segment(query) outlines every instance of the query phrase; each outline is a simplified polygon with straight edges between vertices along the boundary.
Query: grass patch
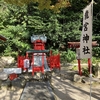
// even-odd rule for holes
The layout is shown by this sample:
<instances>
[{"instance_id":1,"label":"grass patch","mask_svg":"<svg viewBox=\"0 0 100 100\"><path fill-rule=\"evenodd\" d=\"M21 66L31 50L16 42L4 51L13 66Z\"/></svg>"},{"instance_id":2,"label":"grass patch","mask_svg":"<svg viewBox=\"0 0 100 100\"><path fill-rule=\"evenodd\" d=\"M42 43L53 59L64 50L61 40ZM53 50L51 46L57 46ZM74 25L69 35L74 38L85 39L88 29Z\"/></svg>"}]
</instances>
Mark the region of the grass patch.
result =
<instances>
[{"instance_id":1,"label":"grass patch","mask_svg":"<svg viewBox=\"0 0 100 100\"><path fill-rule=\"evenodd\" d=\"M72 70L75 71L77 71L78 70L78 66L73 66Z\"/></svg>"}]
</instances>

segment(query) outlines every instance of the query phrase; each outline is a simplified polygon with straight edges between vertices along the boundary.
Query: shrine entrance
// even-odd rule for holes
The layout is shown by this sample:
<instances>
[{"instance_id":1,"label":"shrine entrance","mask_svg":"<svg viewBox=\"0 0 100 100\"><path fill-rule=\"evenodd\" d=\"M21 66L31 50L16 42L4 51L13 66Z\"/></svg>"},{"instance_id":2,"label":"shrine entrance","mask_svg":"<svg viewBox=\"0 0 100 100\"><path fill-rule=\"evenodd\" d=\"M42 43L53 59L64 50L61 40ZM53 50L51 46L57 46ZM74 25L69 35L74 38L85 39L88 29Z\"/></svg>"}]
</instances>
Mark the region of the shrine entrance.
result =
<instances>
[{"instance_id":1,"label":"shrine entrance","mask_svg":"<svg viewBox=\"0 0 100 100\"><path fill-rule=\"evenodd\" d=\"M82 76L81 64L80 53L80 42L68 42L68 48L76 48L76 52L77 54L76 55L78 56L76 57L78 62L78 67L79 75ZM92 43L92 47L97 47L98 46L97 41L93 41ZM90 69L91 63L90 61L91 61L89 57L88 60L88 69L90 73Z\"/></svg>"}]
</instances>

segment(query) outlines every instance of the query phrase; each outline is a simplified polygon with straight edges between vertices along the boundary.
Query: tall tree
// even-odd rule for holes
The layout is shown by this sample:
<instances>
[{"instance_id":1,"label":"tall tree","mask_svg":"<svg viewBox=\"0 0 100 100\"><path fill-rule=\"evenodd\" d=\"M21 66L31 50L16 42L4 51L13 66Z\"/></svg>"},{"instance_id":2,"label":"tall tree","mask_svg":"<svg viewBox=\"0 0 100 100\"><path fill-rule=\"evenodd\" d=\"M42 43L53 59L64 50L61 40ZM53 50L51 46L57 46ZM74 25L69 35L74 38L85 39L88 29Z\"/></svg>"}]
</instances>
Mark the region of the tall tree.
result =
<instances>
[{"instance_id":1,"label":"tall tree","mask_svg":"<svg viewBox=\"0 0 100 100\"><path fill-rule=\"evenodd\" d=\"M30 48L27 41L29 41L25 38L28 38L28 32L26 28L27 20L28 20L27 17L27 10L25 6L21 7L10 5L5 4L6 8L7 7L6 9L1 11L0 14L0 34L4 35L8 39L2 47L6 47L4 49L4 54L9 55L17 55L18 53L18 51L22 51L22 50ZM1 53L1 49L0 51Z\"/></svg>"},{"instance_id":2,"label":"tall tree","mask_svg":"<svg viewBox=\"0 0 100 100\"><path fill-rule=\"evenodd\" d=\"M51 9L55 11L58 11L59 9L60 8L70 6L70 4L69 0L3 0L8 3L17 5L21 6L26 5L32 2L36 3L37 2L38 3L38 7L40 10L47 9Z\"/></svg>"}]
</instances>

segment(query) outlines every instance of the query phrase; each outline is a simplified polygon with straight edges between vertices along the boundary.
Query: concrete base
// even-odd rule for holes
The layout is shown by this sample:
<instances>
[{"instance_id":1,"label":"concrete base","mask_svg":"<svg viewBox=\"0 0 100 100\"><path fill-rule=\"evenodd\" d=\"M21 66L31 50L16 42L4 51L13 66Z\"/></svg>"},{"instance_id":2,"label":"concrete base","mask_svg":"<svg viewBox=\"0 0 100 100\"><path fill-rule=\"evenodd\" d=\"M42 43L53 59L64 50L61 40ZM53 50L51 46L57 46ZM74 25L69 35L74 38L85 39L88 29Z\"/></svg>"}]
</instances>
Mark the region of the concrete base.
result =
<instances>
[{"instance_id":1,"label":"concrete base","mask_svg":"<svg viewBox=\"0 0 100 100\"><path fill-rule=\"evenodd\" d=\"M4 72L7 74L13 74L11 73L21 74L22 73L22 69L20 68L4 68L3 71Z\"/></svg>"}]
</instances>

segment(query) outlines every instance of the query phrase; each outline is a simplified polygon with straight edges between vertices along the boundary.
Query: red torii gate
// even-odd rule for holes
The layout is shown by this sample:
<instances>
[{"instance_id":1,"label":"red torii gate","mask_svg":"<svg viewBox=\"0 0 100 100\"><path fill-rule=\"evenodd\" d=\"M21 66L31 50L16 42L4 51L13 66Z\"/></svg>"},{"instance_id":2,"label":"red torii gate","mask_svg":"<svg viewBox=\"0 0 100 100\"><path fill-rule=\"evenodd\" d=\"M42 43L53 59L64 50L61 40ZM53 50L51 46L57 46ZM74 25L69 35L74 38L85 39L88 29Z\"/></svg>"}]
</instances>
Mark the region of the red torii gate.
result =
<instances>
[{"instance_id":1,"label":"red torii gate","mask_svg":"<svg viewBox=\"0 0 100 100\"><path fill-rule=\"evenodd\" d=\"M80 42L68 42L68 48L80 48ZM82 74L81 68L80 59L77 59L78 61L78 63L79 75L83 75ZM95 47L99 45L98 43L97 45L97 41L93 41L92 43L92 47ZM89 69L88 67L90 73L90 68L91 64L90 66L91 62L90 64L90 58L88 58L88 65Z\"/></svg>"}]
</instances>

